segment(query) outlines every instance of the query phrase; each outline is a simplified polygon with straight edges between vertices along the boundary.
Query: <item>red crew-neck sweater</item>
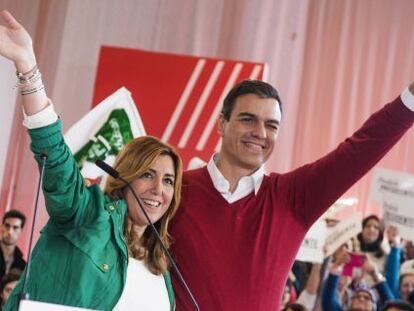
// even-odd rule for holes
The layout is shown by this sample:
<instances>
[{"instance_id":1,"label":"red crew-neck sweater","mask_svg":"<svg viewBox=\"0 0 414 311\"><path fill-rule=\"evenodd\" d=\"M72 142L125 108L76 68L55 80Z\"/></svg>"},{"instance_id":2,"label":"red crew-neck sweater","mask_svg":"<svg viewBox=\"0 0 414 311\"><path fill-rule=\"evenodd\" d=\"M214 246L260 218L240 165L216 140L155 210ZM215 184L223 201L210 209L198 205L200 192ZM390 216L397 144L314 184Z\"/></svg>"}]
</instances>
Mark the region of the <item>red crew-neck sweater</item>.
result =
<instances>
[{"instance_id":1,"label":"red crew-neck sweater","mask_svg":"<svg viewBox=\"0 0 414 311\"><path fill-rule=\"evenodd\" d=\"M185 172L183 181L182 202L179 210L171 225L172 235L175 241L172 247L173 254L183 275L196 298L202 311L236 310L241 311L262 311L279 310L280 302L287 276L299 247L307 231L316 219L338 198L373 166L398 140L411 125L414 119L414 113L404 106L399 98L373 115L368 120L354 135L343 142L333 151L317 161L285 174L272 173L264 178L257 196L253 193L233 203L229 204L214 187L206 168ZM194 309L173 273L173 283L177 298L177 311Z\"/></svg>"}]
</instances>

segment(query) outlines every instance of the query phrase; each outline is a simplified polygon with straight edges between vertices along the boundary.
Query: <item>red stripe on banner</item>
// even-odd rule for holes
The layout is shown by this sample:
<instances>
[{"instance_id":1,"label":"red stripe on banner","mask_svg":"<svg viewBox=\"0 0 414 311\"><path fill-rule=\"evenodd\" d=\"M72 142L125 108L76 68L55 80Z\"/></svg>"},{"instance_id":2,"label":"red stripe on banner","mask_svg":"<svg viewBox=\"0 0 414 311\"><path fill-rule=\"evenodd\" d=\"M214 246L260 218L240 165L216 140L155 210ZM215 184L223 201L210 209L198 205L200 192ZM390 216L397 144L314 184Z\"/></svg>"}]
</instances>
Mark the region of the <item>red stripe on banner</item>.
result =
<instances>
[{"instance_id":1,"label":"red stripe on banner","mask_svg":"<svg viewBox=\"0 0 414 311\"><path fill-rule=\"evenodd\" d=\"M192 93L194 88L205 65L206 60L200 59L197 64L193 71L189 80L180 97L180 99L175 108L173 114L170 118L161 138L164 142L169 141L171 136L172 132L177 124L183 110L184 110L189 98Z\"/></svg>"},{"instance_id":2,"label":"red stripe on banner","mask_svg":"<svg viewBox=\"0 0 414 311\"><path fill-rule=\"evenodd\" d=\"M202 115L202 116L194 129L193 134L189 143L187 147L194 151L192 152L199 154L199 152L203 153L203 149L201 150L196 150L196 147L200 140L210 118L215 108L216 104L219 100L228 79L235 64L226 62L224 67L218 80L214 88L211 93ZM212 134L214 137L218 137L216 129L213 129Z\"/></svg>"},{"instance_id":3,"label":"red stripe on banner","mask_svg":"<svg viewBox=\"0 0 414 311\"><path fill-rule=\"evenodd\" d=\"M196 105L200 98L205 88L212 73L217 62L215 61L207 61L204 67L204 69L200 75L187 104L181 115L173 132L168 142L176 146L177 146L180 140L184 133L186 127L190 119L194 112Z\"/></svg>"}]
</instances>

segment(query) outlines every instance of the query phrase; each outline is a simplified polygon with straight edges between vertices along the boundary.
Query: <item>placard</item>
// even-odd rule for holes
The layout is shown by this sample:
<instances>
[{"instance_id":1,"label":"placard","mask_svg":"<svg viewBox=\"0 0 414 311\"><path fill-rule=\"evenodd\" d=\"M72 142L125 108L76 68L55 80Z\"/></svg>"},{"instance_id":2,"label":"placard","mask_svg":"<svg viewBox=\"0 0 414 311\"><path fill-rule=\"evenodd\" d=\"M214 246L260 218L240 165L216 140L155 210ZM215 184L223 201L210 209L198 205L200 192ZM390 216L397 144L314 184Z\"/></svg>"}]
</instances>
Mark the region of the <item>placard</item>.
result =
<instances>
[{"instance_id":1,"label":"placard","mask_svg":"<svg viewBox=\"0 0 414 311\"><path fill-rule=\"evenodd\" d=\"M325 255L328 256L334 253L341 245L345 243L350 239L355 236L362 231L362 216L360 212L356 212L350 217L344 220L339 222L336 226L328 229L328 233L325 242L325 251L326 251Z\"/></svg>"},{"instance_id":2,"label":"placard","mask_svg":"<svg viewBox=\"0 0 414 311\"><path fill-rule=\"evenodd\" d=\"M322 263L324 258L324 254L323 249L325 241L327 229L326 224L324 220L319 220L314 223L307 233L303 241L296 257L296 260L307 262L318 263Z\"/></svg>"}]
</instances>

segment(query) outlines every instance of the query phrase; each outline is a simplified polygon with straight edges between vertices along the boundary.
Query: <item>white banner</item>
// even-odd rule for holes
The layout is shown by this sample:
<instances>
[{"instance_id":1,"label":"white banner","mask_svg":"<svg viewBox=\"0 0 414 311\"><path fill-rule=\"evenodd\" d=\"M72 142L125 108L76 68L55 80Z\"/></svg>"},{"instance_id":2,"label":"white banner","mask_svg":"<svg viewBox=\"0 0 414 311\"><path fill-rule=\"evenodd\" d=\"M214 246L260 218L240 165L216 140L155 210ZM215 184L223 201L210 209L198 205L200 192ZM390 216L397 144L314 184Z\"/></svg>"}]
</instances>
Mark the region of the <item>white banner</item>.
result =
<instances>
[{"instance_id":1,"label":"white banner","mask_svg":"<svg viewBox=\"0 0 414 311\"><path fill-rule=\"evenodd\" d=\"M410 198L414 201L414 176L406 173L390 170L382 168L377 168L374 173L373 179L371 185L371 197L376 200L382 203L384 202L384 196L389 194L394 195L401 198Z\"/></svg>"},{"instance_id":2,"label":"white banner","mask_svg":"<svg viewBox=\"0 0 414 311\"><path fill-rule=\"evenodd\" d=\"M65 140L74 155L84 177L91 182L96 183L103 183L104 172L93 163L98 159L102 160L112 165L116 156L121 148L133 138L145 135L145 130L141 119L130 93L126 88L122 87L96 106L66 132L65 136Z\"/></svg>"},{"instance_id":3,"label":"white banner","mask_svg":"<svg viewBox=\"0 0 414 311\"><path fill-rule=\"evenodd\" d=\"M322 263L324 258L324 254L323 249L327 230L325 220L319 220L314 223L307 233L304 239L296 257L296 260L304 261L305 262Z\"/></svg>"},{"instance_id":4,"label":"white banner","mask_svg":"<svg viewBox=\"0 0 414 311\"><path fill-rule=\"evenodd\" d=\"M414 176L406 173L384 169L376 169L371 187L371 197L379 202L383 203L383 217L384 221L387 226L391 225L397 227L399 231L399 235L403 238L409 240L414 241Z\"/></svg>"},{"instance_id":5,"label":"white banner","mask_svg":"<svg viewBox=\"0 0 414 311\"><path fill-rule=\"evenodd\" d=\"M339 222L336 226L328 229L328 233L325 242L325 256L328 256L334 253L336 249L338 249L341 245L345 243L350 239L358 234L362 229L362 216L360 212L356 212L350 217L344 220Z\"/></svg>"},{"instance_id":6,"label":"white banner","mask_svg":"<svg viewBox=\"0 0 414 311\"><path fill-rule=\"evenodd\" d=\"M387 194L383 200L383 217L386 227L391 225L398 228L399 234L402 238L407 240L414 241L414 203L412 198L403 197L396 195Z\"/></svg>"}]
</instances>

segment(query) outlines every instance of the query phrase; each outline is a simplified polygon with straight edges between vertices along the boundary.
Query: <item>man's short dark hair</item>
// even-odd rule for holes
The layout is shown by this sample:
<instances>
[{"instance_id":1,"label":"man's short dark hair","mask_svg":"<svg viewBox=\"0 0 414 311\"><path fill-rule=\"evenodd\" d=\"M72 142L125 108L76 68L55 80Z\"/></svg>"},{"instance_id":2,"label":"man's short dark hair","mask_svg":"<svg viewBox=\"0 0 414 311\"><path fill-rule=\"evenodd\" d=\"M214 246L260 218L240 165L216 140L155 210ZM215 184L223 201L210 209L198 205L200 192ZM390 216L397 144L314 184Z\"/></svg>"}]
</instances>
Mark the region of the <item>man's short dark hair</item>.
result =
<instances>
[{"instance_id":1,"label":"man's short dark hair","mask_svg":"<svg viewBox=\"0 0 414 311\"><path fill-rule=\"evenodd\" d=\"M222 117L228 121L234 107L235 102L237 98L243 95L250 94L254 94L261 98L271 98L276 99L282 113L282 104L278 93L276 89L271 85L263 81L257 80L244 80L234 86L224 99L222 111Z\"/></svg>"},{"instance_id":2,"label":"man's short dark hair","mask_svg":"<svg viewBox=\"0 0 414 311\"><path fill-rule=\"evenodd\" d=\"M4 224L6 219L11 218L17 218L21 220L21 228L23 228L25 223L26 218L24 214L21 212L17 210L9 210L9 211L5 213L3 217L3 221L2 223Z\"/></svg>"},{"instance_id":3,"label":"man's short dark hair","mask_svg":"<svg viewBox=\"0 0 414 311\"><path fill-rule=\"evenodd\" d=\"M382 311L386 311L390 309L391 308L396 308L403 311L414 311L414 306L410 303L403 300L391 300L386 302L382 310Z\"/></svg>"}]
</instances>

